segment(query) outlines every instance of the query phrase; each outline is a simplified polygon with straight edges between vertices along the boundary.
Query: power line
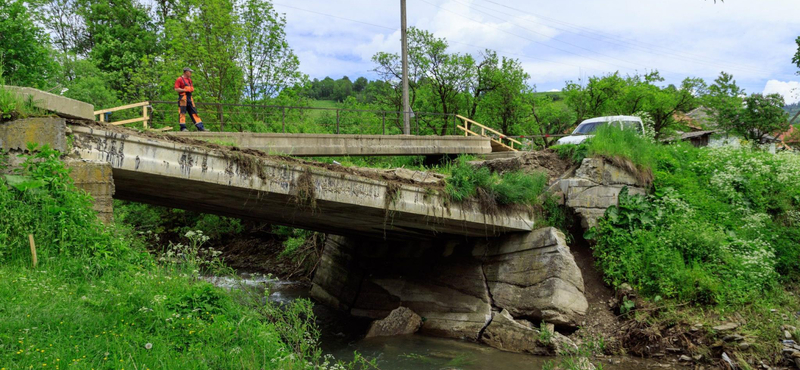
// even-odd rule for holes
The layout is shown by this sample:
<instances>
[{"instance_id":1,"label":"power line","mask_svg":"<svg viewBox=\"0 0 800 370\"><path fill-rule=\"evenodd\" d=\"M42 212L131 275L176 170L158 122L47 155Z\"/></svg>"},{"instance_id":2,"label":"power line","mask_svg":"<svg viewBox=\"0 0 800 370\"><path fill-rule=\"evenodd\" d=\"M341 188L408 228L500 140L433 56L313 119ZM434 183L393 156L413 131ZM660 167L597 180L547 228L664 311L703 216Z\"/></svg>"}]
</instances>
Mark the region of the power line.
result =
<instances>
[{"instance_id":1,"label":"power line","mask_svg":"<svg viewBox=\"0 0 800 370\"><path fill-rule=\"evenodd\" d=\"M546 19L583 32L597 35L600 37L592 37L585 34L556 27L551 25L551 27L583 37L614 44L622 46L631 46L643 51L686 61L691 61L711 65L726 64L733 69L752 72L764 73L766 72L755 67L739 63L733 63L729 61L721 61L708 58L687 53L683 51L662 46L648 43L633 39L626 39L619 37L600 31L563 21L550 17L516 8L491 0L482 0L517 12L529 14L542 19ZM482 7L503 14L513 17L513 14L505 13L486 7ZM672 53L651 50L655 48L663 49L671 51ZM613 42L606 39L616 40Z\"/></svg>"},{"instance_id":2,"label":"power line","mask_svg":"<svg viewBox=\"0 0 800 370\"><path fill-rule=\"evenodd\" d=\"M366 22L347 18L325 13L315 11L296 7L294 6L278 3L273 3L274 5L278 5L289 8L293 9L307 12L329 17L336 18L352 22L359 23L375 27L392 30L393 31L397 30L397 28L388 27L371 23Z\"/></svg>"}]
</instances>

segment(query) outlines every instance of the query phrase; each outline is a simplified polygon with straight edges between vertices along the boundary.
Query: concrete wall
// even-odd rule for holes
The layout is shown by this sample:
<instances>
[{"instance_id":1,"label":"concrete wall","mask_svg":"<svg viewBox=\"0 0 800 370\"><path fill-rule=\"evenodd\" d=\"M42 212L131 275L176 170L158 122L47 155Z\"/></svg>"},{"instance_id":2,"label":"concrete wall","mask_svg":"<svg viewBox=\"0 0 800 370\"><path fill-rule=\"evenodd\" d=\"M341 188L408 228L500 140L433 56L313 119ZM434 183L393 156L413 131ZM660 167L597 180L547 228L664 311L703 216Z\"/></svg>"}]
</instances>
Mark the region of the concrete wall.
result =
<instances>
[{"instance_id":1,"label":"concrete wall","mask_svg":"<svg viewBox=\"0 0 800 370\"><path fill-rule=\"evenodd\" d=\"M66 160L65 164L71 171L70 176L78 188L85 191L91 195L94 201L93 209L97 212L98 216L103 222L108 223L113 222L113 197L115 189L112 173L112 169L110 163L101 161Z\"/></svg>"},{"instance_id":2,"label":"concrete wall","mask_svg":"<svg viewBox=\"0 0 800 370\"><path fill-rule=\"evenodd\" d=\"M94 109L93 105L47 92L32 88L26 87L4 86L5 89L15 92L25 99L32 99L36 107L43 109L56 114L62 117L92 120L94 120Z\"/></svg>"},{"instance_id":3,"label":"concrete wall","mask_svg":"<svg viewBox=\"0 0 800 370\"><path fill-rule=\"evenodd\" d=\"M0 124L0 149L7 151L14 150L27 150L27 143L47 144L52 148L64 152L66 151L67 144L66 137L66 124L64 118L54 117L32 117L13 121Z\"/></svg>"},{"instance_id":4,"label":"concrete wall","mask_svg":"<svg viewBox=\"0 0 800 370\"><path fill-rule=\"evenodd\" d=\"M243 133L187 132L176 132L169 135L209 141L218 144L234 144L238 147L254 149L273 154L283 154L295 156L395 156L418 155L468 154L478 154L491 153L490 139L478 137L450 136L416 136L394 135L354 135Z\"/></svg>"}]
</instances>

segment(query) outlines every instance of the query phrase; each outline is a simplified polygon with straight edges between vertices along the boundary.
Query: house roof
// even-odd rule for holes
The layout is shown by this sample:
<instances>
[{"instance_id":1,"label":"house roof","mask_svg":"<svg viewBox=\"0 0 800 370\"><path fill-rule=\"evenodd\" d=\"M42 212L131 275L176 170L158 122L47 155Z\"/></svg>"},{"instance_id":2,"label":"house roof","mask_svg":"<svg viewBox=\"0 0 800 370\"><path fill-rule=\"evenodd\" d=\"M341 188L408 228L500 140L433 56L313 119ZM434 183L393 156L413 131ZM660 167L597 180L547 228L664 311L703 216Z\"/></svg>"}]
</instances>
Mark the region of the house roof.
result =
<instances>
[{"instance_id":1,"label":"house roof","mask_svg":"<svg viewBox=\"0 0 800 370\"><path fill-rule=\"evenodd\" d=\"M789 130L777 136L777 139L785 143L800 143L800 130L796 126L790 125Z\"/></svg>"}]
</instances>

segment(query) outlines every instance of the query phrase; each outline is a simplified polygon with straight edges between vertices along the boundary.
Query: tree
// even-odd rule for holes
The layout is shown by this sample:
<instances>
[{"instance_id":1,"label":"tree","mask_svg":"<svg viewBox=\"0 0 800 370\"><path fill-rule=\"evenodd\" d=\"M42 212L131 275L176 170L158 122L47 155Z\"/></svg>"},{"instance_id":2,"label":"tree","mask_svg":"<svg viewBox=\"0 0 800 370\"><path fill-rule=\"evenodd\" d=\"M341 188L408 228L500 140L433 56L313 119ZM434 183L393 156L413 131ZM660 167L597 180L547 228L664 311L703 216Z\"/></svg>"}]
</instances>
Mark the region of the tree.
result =
<instances>
[{"instance_id":1,"label":"tree","mask_svg":"<svg viewBox=\"0 0 800 370\"><path fill-rule=\"evenodd\" d=\"M142 58L151 55L160 54L164 51L160 48L155 26L146 8L134 0L78 0L79 12L85 21L86 39L86 45L89 57L99 69L109 75L108 82L123 101L141 100L141 95L137 88L130 83L132 77L140 67Z\"/></svg>"},{"instance_id":2,"label":"tree","mask_svg":"<svg viewBox=\"0 0 800 370\"><path fill-rule=\"evenodd\" d=\"M562 134L575 124L574 112L566 105L562 104L557 104L553 96L531 93L526 95L526 100L530 106L535 125L533 131L540 135L553 135ZM550 147L558 138L543 138L542 141L545 147Z\"/></svg>"},{"instance_id":3,"label":"tree","mask_svg":"<svg viewBox=\"0 0 800 370\"><path fill-rule=\"evenodd\" d=\"M489 116L483 121L497 126L500 132L507 134L524 134L522 122L530 117L531 111L525 97L531 91L527 83L530 77L524 70L518 60L503 57L499 65L489 70L488 82L482 85L489 87L484 97L480 102L482 116Z\"/></svg>"},{"instance_id":4,"label":"tree","mask_svg":"<svg viewBox=\"0 0 800 370\"><path fill-rule=\"evenodd\" d=\"M800 38L799 36L796 40L796 41L798 48L797 52L796 53L793 58L793 63L795 63L800 70ZM799 76L800 75L800 71L798 71Z\"/></svg>"},{"instance_id":5,"label":"tree","mask_svg":"<svg viewBox=\"0 0 800 370\"><path fill-rule=\"evenodd\" d=\"M430 32L414 28L408 30L409 46L409 55L419 62L427 85L430 89L432 101L428 101L431 110L447 115L459 112L459 102L458 95L467 90L474 73L474 60L471 55L455 53L451 54L447 52L448 44L444 38L437 38ZM425 125L439 135L445 135L449 124L449 119L430 119L422 121Z\"/></svg>"},{"instance_id":6,"label":"tree","mask_svg":"<svg viewBox=\"0 0 800 370\"><path fill-rule=\"evenodd\" d=\"M697 100L694 94L696 90L704 85L701 79L686 78L682 83L680 88L671 85L664 88L659 88L655 86L651 89L652 93L646 97L647 100L642 107L642 111L648 113L653 121L655 134L655 138L659 139L671 132L676 123L674 117L677 112L687 112L697 107Z\"/></svg>"},{"instance_id":7,"label":"tree","mask_svg":"<svg viewBox=\"0 0 800 370\"><path fill-rule=\"evenodd\" d=\"M789 128L788 115L783 109L785 102L783 98L780 94L772 94L766 95L758 94L752 94L744 99L744 105L740 110L738 118L728 129L732 132L739 134L755 143L761 143L766 135L776 134L786 132Z\"/></svg>"},{"instance_id":8,"label":"tree","mask_svg":"<svg viewBox=\"0 0 800 370\"><path fill-rule=\"evenodd\" d=\"M345 76L340 79L335 81L333 93L333 99L337 101L343 102L346 98L352 95L353 85L349 77Z\"/></svg>"},{"instance_id":9,"label":"tree","mask_svg":"<svg viewBox=\"0 0 800 370\"><path fill-rule=\"evenodd\" d=\"M590 77L588 84L584 87L582 84L569 81L564 89L565 103L575 111L576 124L588 118L597 117L612 114L617 114L616 110L619 106L618 100L623 93L626 83L625 79L621 78L618 72L600 77Z\"/></svg>"},{"instance_id":10,"label":"tree","mask_svg":"<svg viewBox=\"0 0 800 370\"><path fill-rule=\"evenodd\" d=\"M708 86L708 92L702 99L704 104L711 110L711 116L716 125L723 128L733 127L735 125L743 103L744 90L737 85L732 75L721 71L720 76L716 79L712 85Z\"/></svg>"},{"instance_id":11,"label":"tree","mask_svg":"<svg viewBox=\"0 0 800 370\"><path fill-rule=\"evenodd\" d=\"M33 17L26 7L23 0L15 0L9 1L5 0L0 3L0 66L0 72L5 78L7 83L44 88L53 86L52 78L56 75L57 66L54 62L51 51L48 47L50 40L46 32L35 24Z\"/></svg>"},{"instance_id":12,"label":"tree","mask_svg":"<svg viewBox=\"0 0 800 370\"><path fill-rule=\"evenodd\" d=\"M363 77L358 77L353 84L353 89L354 91L359 93L363 92L366 88L369 82L366 78L362 76Z\"/></svg>"},{"instance_id":13,"label":"tree","mask_svg":"<svg viewBox=\"0 0 800 370\"><path fill-rule=\"evenodd\" d=\"M299 60L287 43L285 29L286 21L285 16L279 15L268 0L244 0L240 17L242 22L243 48L242 57L240 62L247 85L246 93L249 100L253 101L273 97L280 91L301 81L303 76L299 69Z\"/></svg>"},{"instance_id":14,"label":"tree","mask_svg":"<svg viewBox=\"0 0 800 370\"><path fill-rule=\"evenodd\" d=\"M79 0L46 0L40 6L40 21L50 30L53 37L53 41L58 50L65 56L72 54L79 54L86 56L87 51L86 28L84 20L78 10L80 9Z\"/></svg>"},{"instance_id":15,"label":"tree","mask_svg":"<svg viewBox=\"0 0 800 370\"><path fill-rule=\"evenodd\" d=\"M180 75L179 65L190 66L195 69L195 85L203 87L196 90L199 97L215 102L233 103L238 102L242 95L243 85L242 71L238 63L242 48L241 25L235 12L232 0L189 0L188 4L190 9L185 17L168 21L166 34L170 37L169 43L170 49L168 53L175 67L174 76Z\"/></svg>"}]
</instances>

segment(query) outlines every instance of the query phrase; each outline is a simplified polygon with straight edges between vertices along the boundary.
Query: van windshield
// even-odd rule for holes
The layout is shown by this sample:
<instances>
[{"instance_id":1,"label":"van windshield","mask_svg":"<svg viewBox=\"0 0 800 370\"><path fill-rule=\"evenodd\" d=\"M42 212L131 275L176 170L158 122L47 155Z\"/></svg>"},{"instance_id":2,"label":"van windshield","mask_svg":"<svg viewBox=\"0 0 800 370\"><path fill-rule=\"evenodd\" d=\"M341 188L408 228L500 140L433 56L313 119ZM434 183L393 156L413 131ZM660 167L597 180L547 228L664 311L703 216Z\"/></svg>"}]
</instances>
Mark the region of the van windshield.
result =
<instances>
[{"instance_id":1,"label":"van windshield","mask_svg":"<svg viewBox=\"0 0 800 370\"><path fill-rule=\"evenodd\" d=\"M582 123L574 130L573 135L587 135L593 133L599 127L608 123L609 122L591 122L587 123Z\"/></svg>"},{"instance_id":2,"label":"van windshield","mask_svg":"<svg viewBox=\"0 0 800 370\"><path fill-rule=\"evenodd\" d=\"M587 135L592 134L596 131L598 127L609 124L609 123L613 123L615 127L622 128L623 130L627 130L631 129L636 131L641 134L642 130L640 123L637 121L619 121L607 122L602 121L598 122L589 122L580 124L572 133L574 135Z\"/></svg>"}]
</instances>

